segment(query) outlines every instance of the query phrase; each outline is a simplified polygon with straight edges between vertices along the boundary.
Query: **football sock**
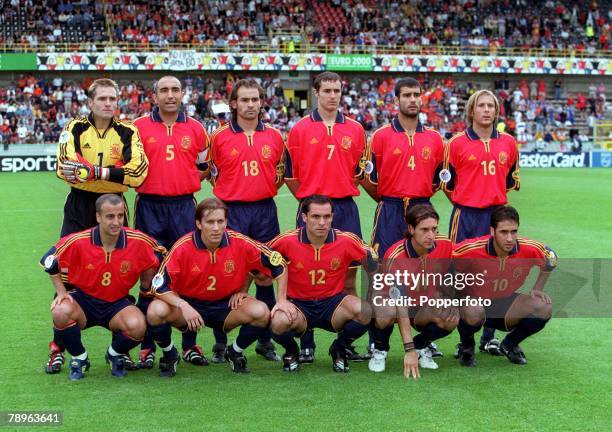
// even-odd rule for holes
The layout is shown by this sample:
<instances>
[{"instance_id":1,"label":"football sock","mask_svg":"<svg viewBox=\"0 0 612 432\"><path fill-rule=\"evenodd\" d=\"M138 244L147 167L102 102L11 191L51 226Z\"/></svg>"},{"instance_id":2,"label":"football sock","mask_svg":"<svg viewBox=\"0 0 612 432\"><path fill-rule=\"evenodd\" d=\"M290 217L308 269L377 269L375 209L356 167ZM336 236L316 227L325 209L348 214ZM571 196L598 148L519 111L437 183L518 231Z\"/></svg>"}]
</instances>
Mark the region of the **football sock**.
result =
<instances>
[{"instance_id":1,"label":"football sock","mask_svg":"<svg viewBox=\"0 0 612 432\"><path fill-rule=\"evenodd\" d=\"M314 338L314 331L313 329L309 329L301 336L300 340L300 344L302 349L310 349L314 350L316 346Z\"/></svg>"},{"instance_id":2,"label":"football sock","mask_svg":"<svg viewBox=\"0 0 612 432\"><path fill-rule=\"evenodd\" d=\"M142 341L133 338L129 336L126 332L118 331L114 333L114 337L112 342L111 347L115 352L122 354L126 354L132 349L138 345Z\"/></svg>"},{"instance_id":3,"label":"football sock","mask_svg":"<svg viewBox=\"0 0 612 432\"><path fill-rule=\"evenodd\" d=\"M491 340L495 337L495 329L493 328L488 327L484 327L481 335L480 342L481 344L485 344Z\"/></svg>"},{"instance_id":4,"label":"football sock","mask_svg":"<svg viewBox=\"0 0 612 432\"><path fill-rule=\"evenodd\" d=\"M228 340L226 332L225 334L222 330L217 329L213 329L213 332L216 343L226 345L227 345ZM195 345L195 341L194 339L194 343Z\"/></svg>"},{"instance_id":5,"label":"football sock","mask_svg":"<svg viewBox=\"0 0 612 432\"><path fill-rule=\"evenodd\" d=\"M274 295L274 290L273 286L267 286L255 284L256 288L256 299L260 300L266 304L269 310L272 310L276 303ZM267 328L262 329L258 338L258 342L261 344L265 344L269 342L272 336L272 334L268 326Z\"/></svg>"},{"instance_id":6,"label":"football sock","mask_svg":"<svg viewBox=\"0 0 612 432\"><path fill-rule=\"evenodd\" d=\"M81 354L77 356L72 356L73 359L84 360L85 360L89 357L88 356L86 351Z\"/></svg>"},{"instance_id":7,"label":"football sock","mask_svg":"<svg viewBox=\"0 0 612 432\"><path fill-rule=\"evenodd\" d=\"M238 353L245 349L249 347L257 338L261 332L261 328L248 324L243 324L240 329L237 337L234 343L234 348ZM240 347L241 351L237 350L236 347Z\"/></svg>"},{"instance_id":8,"label":"football sock","mask_svg":"<svg viewBox=\"0 0 612 432\"><path fill-rule=\"evenodd\" d=\"M510 349L515 347L528 337L542 330L548 322L548 320L536 317L532 315L528 315L520 320L516 327L508 333L503 341L504 346Z\"/></svg>"},{"instance_id":9,"label":"football sock","mask_svg":"<svg viewBox=\"0 0 612 432\"><path fill-rule=\"evenodd\" d=\"M63 342L57 329L55 328L53 328L53 342L57 345L60 350L60 351L64 351L66 348Z\"/></svg>"},{"instance_id":10,"label":"football sock","mask_svg":"<svg viewBox=\"0 0 612 432\"><path fill-rule=\"evenodd\" d=\"M273 340L279 344L284 348L287 353L299 353L299 347L295 339L295 333L292 331L288 331L280 335L272 334Z\"/></svg>"},{"instance_id":11,"label":"football sock","mask_svg":"<svg viewBox=\"0 0 612 432\"><path fill-rule=\"evenodd\" d=\"M161 347L168 347L171 343L171 326L167 323L157 325L149 325L149 329L153 339Z\"/></svg>"},{"instance_id":12,"label":"football sock","mask_svg":"<svg viewBox=\"0 0 612 432\"><path fill-rule=\"evenodd\" d=\"M195 344L196 346L197 338L197 333L189 330L187 330L182 333L182 350L186 350L193 347Z\"/></svg>"},{"instance_id":13,"label":"football sock","mask_svg":"<svg viewBox=\"0 0 612 432\"><path fill-rule=\"evenodd\" d=\"M390 347L389 340L394 328L394 324L384 329L380 329L372 322L369 329L370 339L374 345L374 348L381 351L389 351Z\"/></svg>"},{"instance_id":14,"label":"football sock","mask_svg":"<svg viewBox=\"0 0 612 432\"><path fill-rule=\"evenodd\" d=\"M430 343L438 339L445 337L451 333L451 332L441 328L434 323L428 323L420 333L413 338L415 349L423 349L427 347Z\"/></svg>"},{"instance_id":15,"label":"football sock","mask_svg":"<svg viewBox=\"0 0 612 432\"><path fill-rule=\"evenodd\" d=\"M459 323L457 328L459 333L462 346L466 348L475 346L474 334L480 330L482 323L474 326L467 324L463 319L459 319Z\"/></svg>"},{"instance_id":16,"label":"football sock","mask_svg":"<svg viewBox=\"0 0 612 432\"><path fill-rule=\"evenodd\" d=\"M68 326L61 329L55 328L55 330L59 336L64 342L66 349L71 355L73 357L79 356L85 352L85 349L82 343L81 338L81 330L76 322L72 321Z\"/></svg>"},{"instance_id":17,"label":"football sock","mask_svg":"<svg viewBox=\"0 0 612 432\"><path fill-rule=\"evenodd\" d=\"M369 326L365 325L353 320L348 320L345 324L344 328L338 334L337 340L340 347L345 349L351 346L355 340L364 335L367 331Z\"/></svg>"}]
</instances>

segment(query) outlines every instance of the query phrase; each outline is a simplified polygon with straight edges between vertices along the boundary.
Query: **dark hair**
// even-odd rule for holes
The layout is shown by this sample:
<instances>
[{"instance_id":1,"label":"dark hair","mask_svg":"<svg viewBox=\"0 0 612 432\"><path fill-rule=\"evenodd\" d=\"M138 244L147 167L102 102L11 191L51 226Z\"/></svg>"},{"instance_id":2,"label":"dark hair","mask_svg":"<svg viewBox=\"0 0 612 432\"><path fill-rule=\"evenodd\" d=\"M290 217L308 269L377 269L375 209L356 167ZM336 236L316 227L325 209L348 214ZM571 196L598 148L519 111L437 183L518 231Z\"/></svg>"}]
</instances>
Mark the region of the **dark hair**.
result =
<instances>
[{"instance_id":1,"label":"dark hair","mask_svg":"<svg viewBox=\"0 0 612 432\"><path fill-rule=\"evenodd\" d=\"M228 216L228 209L226 205L222 201L217 198L212 197L203 200L197 205L195 215L195 220L200 221L204 217L210 212L216 210L223 210L226 219Z\"/></svg>"},{"instance_id":2,"label":"dark hair","mask_svg":"<svg viewBox=\"0 0 612 432\"><path fill-rule=\"evenodd\" d=\"M332 214L333 212L333 205L331 199L326 196L320 195L311 195L302 200L301 205L301 211L304 215L309 213L311 204L317 204L321 205L328 204L332 207Z\"/></svg>"},{"instance_id":3,"label":"dark hair","mask_svg":"<svg viewBox=\"0 0 612 432\"><path fill-rule=\"evenodd\" d=\"M118 195L110 193L99 196L96 201L95 204L96 213L101 214L102 206L107 203L113 206L120 204L124 204L123 199Z\"/></svg>"},{"instance_id":4,"label":"dark hair","mask_svg":"<svg viewBox=\"0 0 612 432\"><path fill-rule=\"evenodd\" d=\"M439 215L432 205L428 204L418 204L408 209L405 214L405 220L408 226L410 226L416 229L416 226L425 219L432 218L439 222ZM405 237L409 238L411 237L408 230L406 230Z\"/></svg>"},{"instance_id":5,"label":"dark hair","mask_svg":"<svg viewBox=\"0 0 612 432\"><path fill-rule=\"evenodd\" d=\"M491 216L491 220L490 225L493 229L496 229L499 223L503 221L511 221L516 222L517 225L520 225L520 221L518 211L513 207L508 205L506 206L501 206L494 210Z\"/></svg>"},{"instance_id":6,"label":"dark hair","mask_svg":"<svg viewBox=\"0 0 612 432\"><path fill-rule=\"evenodd\" d=\"M232 116L235 121L237 114L237 110L231 107L231 101L237 101L238 97L238 90L243 87L246 88L254 88L258 90L260 100L263 105L265 98L265 92L264 88L253 79L252 78L242 79L235 82L231 91L229 99ZM260 110L259 117L261 120L262 114Z\"/></svg>"},{"instance_id":7,"label":"dark hair","mask_svg":"<svg viewBox=\"0 0 612 432\"><path fill-rule=\"evenodd\" d=\"M396 97L399 97L401 89L405 87L409 88L413 88L416 87L420 89L421 89L421 85L420 84L416 79L409 77L398 80L394 88L394 93Z\"/></svg>"},{"instance_id":8,"label":"dark hair","mask_svg":"<svg viewBox=\"0 0 612 432\"><path fill-rule=\"evenodd\" d=\"M153 87L154 93L158 94L157 93L159 87L159 83L162 79L166 78L170 78L175 79L177 80L179 84L179 89L180 87L181 91L183 90L183 86L181 80L178 78L174 76L170 75L167 75L160 78L156 81L154 82Z\"/></svg>"},{"instance_id":9,"label":"dark hair","mask_svg":"<svg viewBox=\"0 0 612 432\"><path fill-rule=\"evenodd\" d=\"M313 88L317 91L319 91L322 82L325 81L330 81L332 82L337 81L341 82L341 76L334 72L326 71L316 76L313 83Z\"/></svg>"}]
</instances>

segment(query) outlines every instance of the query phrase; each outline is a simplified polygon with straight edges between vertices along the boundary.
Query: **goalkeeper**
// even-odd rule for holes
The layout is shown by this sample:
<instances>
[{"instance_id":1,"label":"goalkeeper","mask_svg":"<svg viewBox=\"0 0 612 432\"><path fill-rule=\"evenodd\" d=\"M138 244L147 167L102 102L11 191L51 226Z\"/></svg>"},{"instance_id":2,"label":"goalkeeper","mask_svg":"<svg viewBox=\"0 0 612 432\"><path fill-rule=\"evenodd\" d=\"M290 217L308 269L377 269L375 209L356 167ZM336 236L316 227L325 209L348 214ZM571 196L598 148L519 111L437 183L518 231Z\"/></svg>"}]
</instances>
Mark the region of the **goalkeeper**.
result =
<instances>
[{"instance_id":1,"label":"goalkeeper","mask_svg":"<svg viewBox=\"0 0 612 432\"><path fill-rule=\"evenodd\" d=\"M147 178L148 162L136 127L131 124L117 120L114 115L118 107L119 90L116 83L109 79L98 79L93 82L88 90L88 105L91 111L88 116L72 120L65 128L61 134L57 150L57 176L70 184L71 188L64 205L64 216L60 237L90 228L97 225L95 202L103 194L112 193L122 196L128 186L137 187ZM45 372L51 374L59 373L65 361L63 342L54 331L54 339L49 345L49 358L45 364ZM123 198L125 210L124 224L128 222L128 207ZM125 356L124 361L127 365L127 369L132 369L132 360ZM62 274L65 283L68 275Z\"/></svg>"},{"instance_id":2,"label":"goalkeeper","mask_svg":"<svg viewBox=\"0 0 612 432\"><path fill-rule=\"evenodd\" d=\"M70 184L71 188L65 203L63 224L61 230L61 237L96 225L95 200L104 193L114 193L120 195L130 187L137 187L142 184L146 177L148 168L148 162L136 127L130 123L118 120L114 116L118 106L119 87L112 79L96 79L89 88L87 104L91 111L88 116L72 120L65 128L60 137L57 153L57 175ZM128 221L126 204L125 224Z\"/></svg>"}]
</instances>

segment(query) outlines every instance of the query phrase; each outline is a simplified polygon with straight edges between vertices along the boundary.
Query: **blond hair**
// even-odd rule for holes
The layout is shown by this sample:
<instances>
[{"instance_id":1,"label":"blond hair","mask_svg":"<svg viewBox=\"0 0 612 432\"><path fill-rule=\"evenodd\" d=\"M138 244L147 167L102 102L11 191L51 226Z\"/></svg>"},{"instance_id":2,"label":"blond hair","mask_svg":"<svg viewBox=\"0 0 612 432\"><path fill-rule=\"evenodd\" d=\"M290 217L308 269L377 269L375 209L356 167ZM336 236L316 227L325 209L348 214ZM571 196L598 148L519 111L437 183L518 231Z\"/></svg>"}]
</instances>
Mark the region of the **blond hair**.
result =
<instances>
[{"instance_id":1,"label":"blond hair","mask_svg":"<svg viewBox=\"0 0 612 432\"><path fill-rule=\"evenodd\" d=\"M471 127L473 124L473 112L479 98L484 95L490 96L493 99L495 107L495 114L494 123L498 122L498 118L500 111L500 107L499 102L497 98L493 92L489 90L479 90L470 96L467 103L465 108L467 124Z\"/></svg>"},{"instance_id":2,"label":"blond hair","mask_svg":"<svg viewBox=\"0 0 612 432\"><path fill-rule=\"evenodd\" d=\"M88 97L93 100L95 98L96 92L99 87L110 87L115 89L117 96L119 95L119 86L114 80L106 78L101 78L95 80L89 87L87 91Z\"/></svg>"}]
</instances>

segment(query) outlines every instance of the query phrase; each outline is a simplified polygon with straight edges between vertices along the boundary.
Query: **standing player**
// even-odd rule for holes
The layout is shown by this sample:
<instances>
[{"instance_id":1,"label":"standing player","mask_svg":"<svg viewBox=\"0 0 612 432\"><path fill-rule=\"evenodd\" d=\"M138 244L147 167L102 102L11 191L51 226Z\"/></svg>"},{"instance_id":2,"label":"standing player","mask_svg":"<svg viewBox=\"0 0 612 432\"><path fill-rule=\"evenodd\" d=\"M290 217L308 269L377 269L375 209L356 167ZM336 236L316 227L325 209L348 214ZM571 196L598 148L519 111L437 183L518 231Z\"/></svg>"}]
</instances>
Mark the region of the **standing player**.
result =
<instances>
[{"instance_id":1,"label":"standing player","mask_svg":"<svg viewBox=\"0 0 612 432\"><path fill-rule=\"evenodd\" d=\"M280 235L269 243L272 248L282 254L289 264L289 280L287 288L279 286L277 303L272 313L271 327L276 339L285 349L283 370L290 372L297 371L299 367L299 358L298 347L294 337L303 334L309 329L316 327L339 333L329 350L334 372L349 372L347 350L355 340L364 334L370 321L370 311L363 308L368 305L356 296L344 293L347 272L356 262L363 261L368 271L376 271L377 265L375 253L356 235L331 228L334 215L331 200L324 196L314 195L303 200L301 205L303 227Z\"/></svg>"},{"instance_id":2,"label":"standing player","mask_svg":"<svg viewBox=\"0 0 612 432\"><path fill-rule=\"evenodd\" d=\"M323 195L331 198L334 209L333 227L362 237L358 208L352 197L359 195L358 184L363 174L360 162L364 155L365 143L365 131L359 123L338 112L342 91L341 77L334 72L323 72L315 78L313 86L317 101L317 108L308 116L301 119L290 131L287 143L288 155L285 165L285 182L295 197L300 201L314 194ZM302 341L302 351L301 360L305 363L311 363L314 359L314 336L310 331ZM355 294L356 269L350 269L347 274L346 293ZM301 204L297 212L297 227L303 227ZM355 360L363 359L352 350L351 358Z\"/></svg>"},{"instance_id":3,"label":"standing player","mask_svg":"<svg viewBox=\"0 0 612 432\"><path fill-rule=\"evenodd\" d=\"M452 244L448 238L438 234L439 215L431 205L422 204L411 207L406 214L405 222L408 228L405 233L405 238L397 242L387 250L384 263L385 273L408 272L414 275L433 276L432 280L421 281L414 285L399 287L402 297L414 299L417 306L407 308L403 306L389 307L374 302L375 320L373 355L369 362L369 369L374 372L383 372L388 351L390 347L389 340L394 324L397 319L405 350L404 365L404 377L419 376L418 367L437 370L438 366L432 357L432 352L429 346L433 341L444 337L451 333L457 325L459 318L457 308L438 309L427 305L417 305L422 297L435 298L448 296L449 291L436 279L437 275L444 276L448 271L452 254ZM411 324L421 332L413 338L411 332Z\"/></svg>"},{"instance_id":4,"label":"standing player","mask_svg":"<svg viewBox=\"0 0 612 432\"><path fill-rule=\"evenodd\" d=\"M212 160L217 172L213 179L213 194L227 205L229 211L228 220L228 227L262 243L268 242L280 233L276 205L273 198L282 184L283 166L284 140L280 131L264 124L261 120L261 112L265 94L264 90L254 79L241 79L234 84L229 100L232 116L230 122L213 133L211 139ZM270 332L266 331L259 339L255 351L268 360L280 361L274 346L270 340ZM271 283L256 279L256 298L267 304L271 310L275 305L274 293ZM223 332L215 332L216 343L213 349L215 361L222 360L227 338Z\"/></svg>"},{"instance_id":5,"label":"standing player","mask_svg":"<svg viewBox=\"0 0 612 432\"><path fill-rule=\"evenodd\" d=\"M420 83L412 78L405 78L398 81L395 86L396 99L399 106L399 114L389 124L378 129L371 137L367 153L368 159L372 164L372 169L367 175L366 189L379 203L376 213L372 237L372 245L382 257L391 245L402 239L407 228L405 214L408 209L417 204L430 204L430 198L440 186L439 173L442 169L444 158L444 145L440 134L434 130L423 126L418 119L422 104Z\"/></svg>"},{"instance_id":6,"label":"standing player","mask_svg":"<svg viewBox=\"0 0 612 432\"><path fill-rule=\"evenodd\" d=\"M280 254L241 234L226 229L228 208L216 198L204 199L197 207L195 217L197 229L178 240L165 260L153 282L156 298L149 307L147 317L151 333L164 352L160 362L161 376L175 376L179 356L171 341L171 325L182 330L196 331L205 325L226 333L241 325L236 341L226 349L225 356L235 373L249 373L243 351L256 340L262 328L268 327L270 313L266 304L249 296L245 282L249 272L277 278L279 290L285 290L287 281L286 266Z\"/></svg>"},{"instance_id":7,"label":"standing player","mask_svg":"<svg viewBox=\"0 0 612 432\"><path fill-rule=\"evenodd\" d=\"M193 194L201 189L201 180L205 177L208 166L208 136L200 123L187 115L181 108L181 101L184 95L181 83L175 76L164 76L154 84L154 98L156 106L150 114L135 120L134 125L138 128L151 169L147 178L137 190L135 209L135 227L156 239L163 246L170 249L177 239L194 229L195 199ZM206 365L208 362L201 348L196 343L196 333L186 332L183 336L183 360L196 365ZM152 369L155 356L155 345L147 332L141 348L139 366ZM144 314L153 298L152 294L140 291L138 305Z\"/></svg>"},{"instance_id":8,"label":"standing player","mask_svg":"<svg viewBox=\"0 0 612 432\"><path fill-rule=\"evenodd\" d=\"M520 186L518 149L515 139L509 134L498 132L495 127L500 110L498 100L490 90L481 90L474 93L469 99L466 106L467 123L469 127L463 132L456 135L449 141L445 161L445 168L450 171L450 181L446 173L444 189L454 206L451 216L449 234L451 241L456 244L466 239L479 237L488 234L491 215L496 208L507 203L507 192L513 189L518 190ZM485 329L481 338L480 349L495 355L499 355L499 341L493 339L495 331Z\"/></svg>"},{"instance_id":9,"label":"standing player","mask_svg":"<svg viewBox=\"0 0 612 432\"><path fill-rule=\"evenodd\" d=\"M132 124L116 119L114 115L118 107L119 88L112 79L97 79L89 86L87 103L91 113L86 117L72 120L61 133L57 151L57 176L67 182L71 188L65 203L61 237L92 227L96 225L96 201L102 194L114 193L120 196L130 187L138 187L147 176L148 164L137 129ZM49 344L50 352L49 360L44 368L47 373L59 373L64 362L63 343L54 332L54 341ZM128 223L126 203L124 223Z\"/></svg>"},{"instance_id":10,"label":"standing player","mask_svg":"<svg viewBox=\"0 0 612 432\"><path fill-rule=\"evenodd\" d=\"M528 337L542 330L552 315L551 298L542 291L552 271L556 266L557 257L554 252L544 244L534 240L518 237L519 219L518 212L511 206L501 206L493 212L490 223L490 235L468 240L457 246L453 254L454 265L458 272L484 275L484 283L480 285L476 284L466 290L465 295L492 300L491 305L486 307L461 307L461 318L458 328L461 339L456 356L463 366L476 366L474 334L479 330L482 324L491 328L509 332L500 344L500 351L514 364L526 364L527 360L519 344ZM538 267L541 271L529 295L515 292L524 285L532 267Z\"/></svg>"},{"instance_id":11,"label":"standing player","mask_svg":"<svg viewBox=\"0 0 612 432\"><path fill-rule=\"evenodd\" d=\"M402 238L407 229L405 218L406 211L416 204L430 204L430 198L440 187L439 174L443 167L444 155L444 146L440 133L430 128L425 128L418 120L422 104L420 83L412 78L399 79L395 86L396 101L399 106L399 113L391 122L375 131L370 140L367 151L367 159L372 163L363 186L373 198L379 202L375 215L371 244L380 256L384 256L390 246ZM369 351L372 351L372 332L377 332L373 328L370 332ZM434 344L431 349L436 356L442 356Z\"/></svg>"},{"instance_id":12,"label":"standing player","mask_svg":"<svg viewBox=\"0 0 612 432\"><path fill-rule=\"evenodd\" d=\"M129 292L140 276L142 286L149 287L159 263L155 253L165 252L151 238L137 231L124 227L125 205L121 197L113 194L104 194L95 201L98 226L90 229L64 237L42 257L41 263L50 275L57 294L51 305L54 327L71 356L69 380L78 380L84 377L83 372L89 370L90 364L86 351L81 341L81 330L98 325L113 331L113 341L106 353L106 360L111 364L112 376L122 377L126 375L124 356L143 339L146 327L145 317L128 298ZM60 275L63 271L67 272L67 280L75 288L68 293Z\"/></svg>"}]
</instances>

